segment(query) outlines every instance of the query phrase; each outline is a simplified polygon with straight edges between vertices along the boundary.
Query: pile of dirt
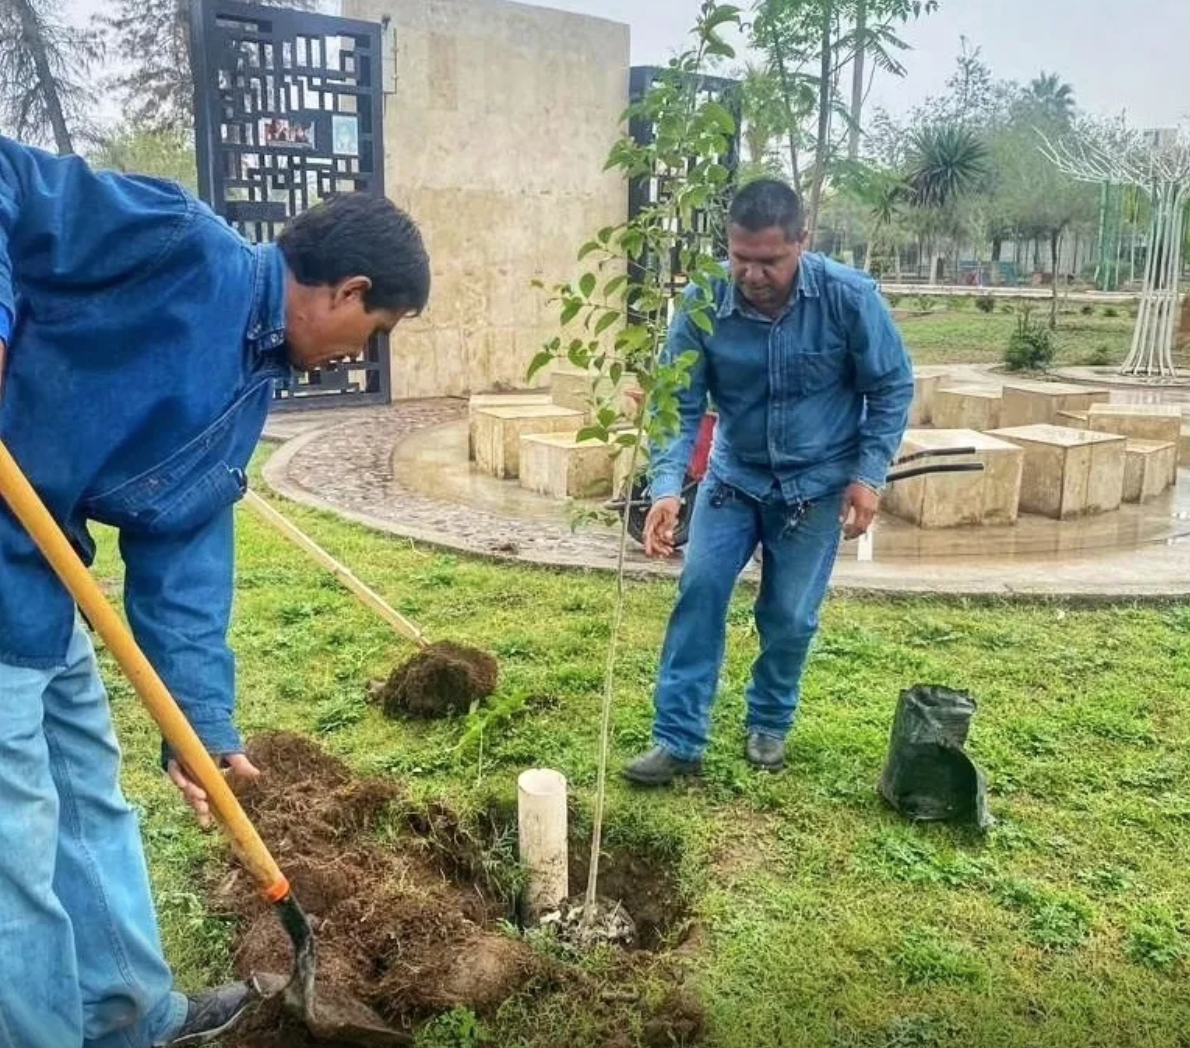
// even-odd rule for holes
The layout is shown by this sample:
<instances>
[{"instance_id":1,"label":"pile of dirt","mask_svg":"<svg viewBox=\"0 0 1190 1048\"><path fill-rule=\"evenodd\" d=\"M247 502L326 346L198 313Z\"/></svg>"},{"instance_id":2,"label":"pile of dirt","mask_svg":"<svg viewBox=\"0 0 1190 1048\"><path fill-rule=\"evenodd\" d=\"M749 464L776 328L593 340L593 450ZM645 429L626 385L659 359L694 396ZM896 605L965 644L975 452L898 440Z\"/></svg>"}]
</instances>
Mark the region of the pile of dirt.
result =
<instances>
[{"instance_id":1,"label":"pile of dirt","mask_svg":"<svg viewBox=\"0 0 1190 1048\"><path fill-rule=\"evenodd\" d=\"M488 897L480 886L452 883L430 852L416 847L381 847L367 839L387 807L402 796L397 786L377 780L354 780L346 767L307 739L287 734L271 734L254 739L247 748L252 761L268 771L259 779L237 785L240 800L292 882L294 893L309 915L318 940L320 992L348 994L366 1003L397 1029L409 1029L427 1017L458 1005L485 1013L527 984L539 968L528 945L489 929L504 912L503 903ZM291 946L272 909L260 899L246 874L236 867L214 891L217 907L242 921L235 962L242 977L262 972L288 973L291 962ZM260 1016L270 1031L247 1030L234 1043L239 1048L305 1044L295 1030L278 1028L275 1016Z\"/></svg>"},{"instance_id":2,"label":"pile of dirt","mask_svg":"<svg viewBox=\"0 0 1190 1048\"><path fill-rule=\"evenodd\" d=\"M430 646L395 668L387 680L376 691L374 697L389 718L435 719L466 713L476 701L486 698L495 691L498 680L498 663L492 655L481 650L448 642L440 642Z\"/></svg>"},{"instance_id":3,"label":"pile of dirt","mask_svg":"<svg viewBox=\"0 0 1190 1048\"><path fill-rule=\"evenodd\" d=\"M594 977L577 966L537 953L527 943L498 929L516 910L505 885L485 867L475 842L442 807L412 815L401 788L388 781L355 778L346 766L303 737L276 732L253 739L248 746L249 757L265 772L258 780L236 783L239 798L293 884L294 893L309 915L317 938L319 995L335 999L348 994L369 1006L395 1029L410 1032L435 1015L460 1006L489 1018L511 997L531 990L543 1008L578 1011L599 1045L694 1045L703 1027L703 1009L681 986L681 967L662 954L622 953L620 963ZM274 914L245 872L236 867L213 890L213 909L239 919L235 965L242 978L265 972L289 975L291 946ZM327 1048L270 1002L227 1043L228 1048ZM650 895L659 901L658 872L634 860L609 864L609 887L642 909L648 945L660 944L672 925L648 907L639 885L654 882ZM384 844L377 831L384 815ZM581 861L571 873L583 874Z\"/></svg>"}]
</instances>

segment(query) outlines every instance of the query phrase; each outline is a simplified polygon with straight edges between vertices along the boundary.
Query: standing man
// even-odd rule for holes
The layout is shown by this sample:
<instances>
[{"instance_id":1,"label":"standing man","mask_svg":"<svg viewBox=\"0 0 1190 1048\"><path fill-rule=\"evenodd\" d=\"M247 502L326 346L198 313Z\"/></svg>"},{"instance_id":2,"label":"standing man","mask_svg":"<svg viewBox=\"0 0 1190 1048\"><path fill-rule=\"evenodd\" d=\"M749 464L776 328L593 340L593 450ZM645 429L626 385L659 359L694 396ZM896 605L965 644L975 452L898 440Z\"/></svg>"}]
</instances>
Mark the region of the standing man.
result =
<instances>
[{"instance_id":1,"label":"standing man","mask_svg":"<svg viewBox=\"0 0 1190 1048\"><path fill-rule=\"evenodd\" d=\"M263 429L277 379L359 354L371 336L424 309L430 286L429 261L415 223L385 199L362 194L336 198L296 217L275 244L253 246L176 185L154 179L94 173L77 157L57 158L0 137L0 436L88 564L94 555L89 521L115 526L125 567L124 606L137 639L212 755L233 773L256 776L234 725L235 663L226 639L233 595L233 509L246 487L245 469ZM144 1048L205 1043L233 1026L252 999L246 984L230 984L187 998L176 992L162 951L137 820L119 789L119 753L91 641L65 589L0 498L0 942L0 1048ZM205 794L166 753L168 774L204 822L210 819Z\"/></svg>"},{"instance_id":2,"label":"standing man","mask_svg":"<svg viewBox=\"0 0 1190 1048\"><path fill-rule=\"evenodd\" d=\"M680 396L681 432L652 455L652 507L645 526L645 550L652 556L671 556L685 469L709 395L719 414L708 475L698 491L677 603L668 624L655 696L654 748L624 768L629 781L657 786L700 771L724 652L727 609L739 574L760 544L763 556L760 592L754 609L761 646L747 694L746 759L758 769L780 770L799 699L800 681L841 536L853 539L865 533L876 516L882 486L903 435L913 394L912 362L872 279L806 250L800 198L783 182L761 179L742 188L731 205L728 238L731 277L714 285L714 333L706 336L682 309L673 322L664 356L671 360L693 349L699 357Z\"/></svg>"}]
</instances>

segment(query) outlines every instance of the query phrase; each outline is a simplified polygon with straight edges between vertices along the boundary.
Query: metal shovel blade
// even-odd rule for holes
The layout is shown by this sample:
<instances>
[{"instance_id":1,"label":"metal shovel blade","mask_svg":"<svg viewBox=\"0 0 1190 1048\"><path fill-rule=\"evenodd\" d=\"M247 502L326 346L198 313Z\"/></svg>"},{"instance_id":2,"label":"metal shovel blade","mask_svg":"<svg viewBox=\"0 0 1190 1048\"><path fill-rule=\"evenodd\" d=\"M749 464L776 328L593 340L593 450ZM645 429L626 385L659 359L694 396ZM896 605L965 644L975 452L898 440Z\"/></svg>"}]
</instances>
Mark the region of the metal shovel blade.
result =
<instances>
[{"instance_id":1,"label":"metal shovel blade","mask_svg":"<svg viewBox=\"0 0 1190 1048\"><path fill-rule=\"evenodd\" d=\"M287 1011L304 1024L314 1038L342 1045L357 1045L361 1048L391 1048L413 1044L413 1037L389 1027L368 1005L349 995L338 994L333 996L319 992L315 984L316 956L314 937L308 918L293 895L289 894L277 904L278 916L294 946L294 967L289 980L277 975L263 974L254 977L253 983L264 1000L280 997Z\"/></svg>"}]
</instances>

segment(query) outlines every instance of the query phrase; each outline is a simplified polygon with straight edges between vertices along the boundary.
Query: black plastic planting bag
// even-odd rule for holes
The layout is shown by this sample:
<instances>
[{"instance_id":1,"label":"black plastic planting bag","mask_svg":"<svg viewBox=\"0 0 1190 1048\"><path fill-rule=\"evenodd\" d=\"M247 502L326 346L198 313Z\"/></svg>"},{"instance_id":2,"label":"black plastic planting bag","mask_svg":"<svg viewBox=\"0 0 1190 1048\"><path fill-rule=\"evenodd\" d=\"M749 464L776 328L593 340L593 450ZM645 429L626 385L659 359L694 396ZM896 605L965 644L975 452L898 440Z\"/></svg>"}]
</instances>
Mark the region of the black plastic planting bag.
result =
<instances>
[{"instance_id":1,"label":"black plastic planting bag","mask_svg":"<svg viewBox=\"0 0 1190 1048\"><path fill-rule=\"evenodd\" d=\"M879 787L880 793L892 806L911 819L925 821L958 820L972 822L984 831L995 822L988 810L985 777L964 750L976 704L971 695L936 686L918 685L901 693L891 732L889 750Z\"/></svg>"}]
</instances>

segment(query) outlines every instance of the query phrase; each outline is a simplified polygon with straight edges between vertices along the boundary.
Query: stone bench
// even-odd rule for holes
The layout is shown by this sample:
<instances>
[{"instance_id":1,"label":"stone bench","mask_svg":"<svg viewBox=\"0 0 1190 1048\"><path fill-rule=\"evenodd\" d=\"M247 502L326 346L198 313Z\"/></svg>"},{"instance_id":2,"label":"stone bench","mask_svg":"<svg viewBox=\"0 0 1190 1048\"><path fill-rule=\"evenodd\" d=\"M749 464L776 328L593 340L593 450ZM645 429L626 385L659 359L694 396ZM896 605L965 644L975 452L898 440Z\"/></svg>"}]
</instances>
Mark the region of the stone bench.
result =
<instances>
[{"instance_id":1,"label":"stone bench","mask_svg":"<svg viewBox=\"0 0 1190 1048\"><path fill-rule=\"evenodd\" d=\"M475 450L476 418L479 411L487 408L500 407L516 407L528 405L547 406L551 404L550 393L522 393L507 394L477 394L469 397L468 414L468 452L470 461L476 458Z\"/></svg>"},{"instance_id":2,"label":"stone bench","mask_svg":"<svg viewBox=\"0 0 1190 1048\"><path fill-rule=\"evenodd\" d=\"M1058 413L1088 411L1092 405L1109 402L1111 391L1067 383L1019 381L1004 384L1000 426L1007 428L1038 424L1054 424Z\"/></svg>"},{"instance_id":3,"label":"stone bench","mask_svg":"<svg viewBox=\"0 0 1190 1048\"><path fill-rule=\"evenodd\" d=\"M530 434L521 438L519 481L520 486L534 492L556 498L590 499L611 495L614 463L611 446L597 440L578 441L575 434Z\"/></svg>"},{"instance_id":4,"label":"stone bench","mask_svg":"<svg viewBox=\"0 0 1190 1048\"><path fill-rule=\"evenodd\" d=\"M941 385L945 383L952 372L950 368L939 365L925 365L914 368L914 396L910 411L909 427L920 427L935 423L933 417L933 405L936 394Z\"/></svg>"},{"instance_id":5,"label":"stone bench","mask_svg":"<svg viewBox=\"0 0 1190 1048\"><path fill-rule=\"evenodd\" d=\"M483 472L501 479L514 479L518 477L522 437L532 434L552 433L575 434L586 424L583 412L546 403L542 405L528 404L516 406L503 406L480 409L476 415L475 447L477 467Z\"/></svg>"},{"instance_id":6,"label":"stone bench","mask_svg":"<svg viewBox=\"0 0 1190 1048\"><path fill-rule=\"evenodd\" d=\"M1177 450L1180 446L1183 419L1179 407L1171 405L1143 404L1096 404L1090 409L1089 428L1094 431L1120 435L1130 439L1172 443L1176 448L1169 479L1170 484L1176 482L1178 461Z\"/></svg>"},{"instance_id":7,"label":"stone bench","mask_svg":"<svg viewBox=\"0 0 1190 1048\"><path fill-rule=\"evenodd\" d=\"M924 528L934 529L974 525L1012 524L1017 519L1024 453L1017 445L968 429L949 430L908 430L902 442L900 454L959 447L974 447L973 458L950 458L935 461L958 462L976 460L984 464L983 472L926 475L891 484L882 501L883 511Z\"/></svg>"},{"instance_id":8,"label":"stone bench","mask_svg":"<svg viewBox=\"0 0 1190 1048\"><path fill-rule=\"evenodd\" d=\"M1126 457L1123 501L1133 503L1143 502L1166 491L1170 485L1171 473L1176 476L1176 445L1157 441L1137 440L1128 440L1126 444Z\"/></svg>"},{"instance_id":9,"label":"stone bench","mask_svg":"<svg viewBox=\"0 0 1190 1048\"><path fill-rule=\"evenodd\" d=\"M955 430L961 429L983 432L999 427L1002 399L1000 390L990 387L970 385L939 388L934 394L932 408L932 422L938 429Z\"/></svg>"},{"instance_id":10,"label":"stone bench","mask_svg":"<svg viewBox=\"0 0 1190 1048\"><path fill-rule=\"evenodd\" d=\"M1025 453L1020 500L1020 510L1062 520L1117 510L1121 504L1124 486L1126 439L1121 436L1043 424L1005 428L994 431L991 435L1020 446Z\"/></svg>"}]
</instances>

